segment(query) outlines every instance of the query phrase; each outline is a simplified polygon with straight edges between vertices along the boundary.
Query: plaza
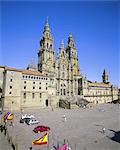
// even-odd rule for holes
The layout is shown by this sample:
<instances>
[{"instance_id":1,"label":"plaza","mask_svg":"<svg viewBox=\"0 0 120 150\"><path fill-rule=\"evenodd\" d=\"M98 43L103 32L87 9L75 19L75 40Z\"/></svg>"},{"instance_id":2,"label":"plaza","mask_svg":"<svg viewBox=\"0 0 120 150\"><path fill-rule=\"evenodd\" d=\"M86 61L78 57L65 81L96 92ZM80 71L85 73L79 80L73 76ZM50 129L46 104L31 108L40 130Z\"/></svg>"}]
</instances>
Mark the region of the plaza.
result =
<instances>
[{"instance_id":1,"label":"plaza","mask_svg":"<svg viewBox=\"0 0 120 150\"><path fill-rule=\"evenodd\" d=\"M14 125L13 127L8 125L7 128L9 135L12 139L13 143L18 145L17 146L18 150L27 150L31 147L31 145L34 150L41 150L52 149L52 147L53 143L56 147L59 143L59 145L63 145L64 141L70 146L72 150L119 150L120 148L120 139L116 139L115 136L116 133L119 133L120 127L120 117L119 119L120 113L120 105L118 104L101 104L88 108L73 109L67 110L69 109L60 109L60 108L52 110L50 109L46 109L36 110L28 109L24 110L23 114L27 113L29 114L33 114L40 123L36 125L32 125L30 126L25 123L20 125L19 121L21 117L21 112L14 112L15 115L14 120ZM40 137L46 133L44 132L35 134L32 130L38 125L45 125L50 127L49 136L49 144L47 145L35 145L37 146L32 145L32 141ZM62 120L64 115L66 116L66 121ZM106 130L104 134L102 131L104 126ZM116 135L119 137L120 135Z\"/></svg>"}]
</instances>

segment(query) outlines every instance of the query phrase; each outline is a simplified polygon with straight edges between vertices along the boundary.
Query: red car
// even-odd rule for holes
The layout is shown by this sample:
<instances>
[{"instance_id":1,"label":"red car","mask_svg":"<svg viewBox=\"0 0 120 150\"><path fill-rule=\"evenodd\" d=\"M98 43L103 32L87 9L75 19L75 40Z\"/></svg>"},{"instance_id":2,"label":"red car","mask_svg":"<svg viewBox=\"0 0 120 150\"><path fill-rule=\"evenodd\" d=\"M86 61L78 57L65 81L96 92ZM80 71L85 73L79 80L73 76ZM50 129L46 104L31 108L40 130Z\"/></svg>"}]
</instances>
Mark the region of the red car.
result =
<instances>
[{"instance_id":1,"label":"red car","mask_svg":"<svg viewBox=\"0 0 120 150\"><path fill-rule=\"evenodd\" d=\"M36 133L40 132L49 131L50 129L50 127L44 126L43 125L35 127L33 131Z\"/></svg>"}]
</instances>

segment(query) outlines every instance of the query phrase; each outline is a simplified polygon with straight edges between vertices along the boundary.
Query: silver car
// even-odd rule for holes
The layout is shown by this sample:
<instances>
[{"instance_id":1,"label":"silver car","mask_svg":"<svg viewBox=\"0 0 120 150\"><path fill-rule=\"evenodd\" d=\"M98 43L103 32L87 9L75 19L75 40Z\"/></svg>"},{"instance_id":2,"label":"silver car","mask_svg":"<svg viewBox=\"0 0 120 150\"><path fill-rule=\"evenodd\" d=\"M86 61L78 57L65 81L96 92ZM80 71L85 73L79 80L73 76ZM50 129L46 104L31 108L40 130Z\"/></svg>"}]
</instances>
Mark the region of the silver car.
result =
<instances>
[{"instance_id":1,"label":"silver car","mask_svg":"<svg viewBox=\"0 0 120 150\"><path fill-rule=\"evenodd\" d=\"M33 118L29 119L27 119L26 122L28 125L37 124L39 123L39 121Z\"/></svg>"}]
</instances>

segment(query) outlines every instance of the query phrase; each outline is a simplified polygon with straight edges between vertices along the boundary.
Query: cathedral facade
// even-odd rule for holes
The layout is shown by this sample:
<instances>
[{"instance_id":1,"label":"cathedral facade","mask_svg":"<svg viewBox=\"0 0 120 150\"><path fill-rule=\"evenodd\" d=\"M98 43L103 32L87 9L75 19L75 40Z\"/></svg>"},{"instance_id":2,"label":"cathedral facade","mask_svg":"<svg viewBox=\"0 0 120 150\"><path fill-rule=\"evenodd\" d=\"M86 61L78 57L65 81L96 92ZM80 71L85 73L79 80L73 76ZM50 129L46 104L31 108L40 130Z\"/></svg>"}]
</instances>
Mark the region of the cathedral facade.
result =
<instances>
[{"instance_id":1,"label":"cathedral facade","mask_svg":"<svg viewBox=\"0 0 120 150\"><path fill-rule=\"evenodd\" d=\"M66 104L67 100L69 103L74 103L74 105L77 105L78 100L82 99L86 99L88 101L92 103L104 103L113 101L118 99L118 88L114 86L108 82L108 76L105 69L102 76L102 82L94 82L90 81L80 73L78 60L77 51L75 46L73 37L71 33L69 34L66 48L63 42L62 42L57 56L55 60L55 55L54 42L49 25L48 20L46 20L43 33L40 42L40 46L38 50L38 61L37 68L33 61L27 66L27 69L22 70L20 69L12 68L5 66L0 66L0 99L1 105L3 109L13 110L17 109L18 110L26 108L34 108L59 107L60 100L63 100Z\"/></svg>"}]
</instances>

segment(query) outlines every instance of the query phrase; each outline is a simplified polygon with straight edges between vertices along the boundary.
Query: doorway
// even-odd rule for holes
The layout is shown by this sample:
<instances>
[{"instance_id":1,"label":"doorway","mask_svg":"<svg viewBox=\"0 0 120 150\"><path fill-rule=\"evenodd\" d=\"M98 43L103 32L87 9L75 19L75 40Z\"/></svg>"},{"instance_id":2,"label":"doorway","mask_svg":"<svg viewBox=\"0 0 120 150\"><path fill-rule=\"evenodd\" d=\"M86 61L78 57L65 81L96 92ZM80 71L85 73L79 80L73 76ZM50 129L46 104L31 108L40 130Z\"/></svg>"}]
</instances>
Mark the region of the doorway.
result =
<instances>
[{"instance_id":1,"label":"doorway","mask_svg":"<svg viewBox=\"0 0 120 150\"><path fill-rule=\"evenodd\" d=\"M46 99L46 105L48 108L48 99Z\"/></svg>"}]
</instances>

